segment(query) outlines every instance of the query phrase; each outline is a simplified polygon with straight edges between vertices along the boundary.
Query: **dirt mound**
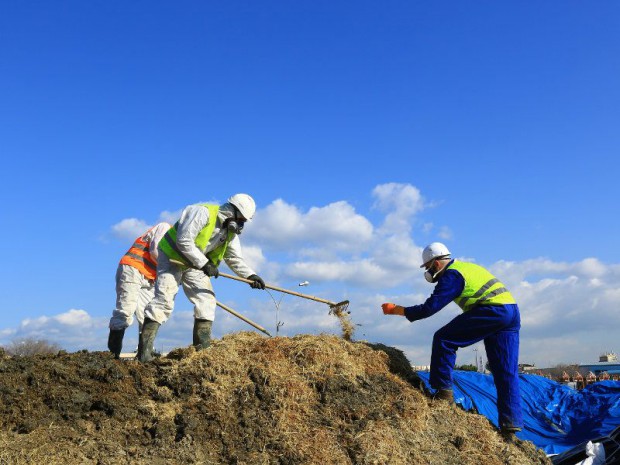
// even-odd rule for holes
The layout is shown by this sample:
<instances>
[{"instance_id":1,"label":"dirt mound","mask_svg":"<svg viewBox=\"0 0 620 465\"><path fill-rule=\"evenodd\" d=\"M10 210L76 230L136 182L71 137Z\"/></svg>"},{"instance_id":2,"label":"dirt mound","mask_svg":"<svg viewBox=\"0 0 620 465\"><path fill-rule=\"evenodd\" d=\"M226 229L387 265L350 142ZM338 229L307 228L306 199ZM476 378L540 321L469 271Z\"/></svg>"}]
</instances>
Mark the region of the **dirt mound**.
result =
<instances>
[{"instance_id":1,"label":"dirt mound","mask_svg":"<svg viewBox=\"0 0 620 465\"><path fill-rule=\"evenodd\" d=\"M149 364L117 361L105 352L60 353L56 355L0 359L0 464L262 464L512 464L519 465L551 463L530 443L506 444L485 418L428 398L410 384L416 380L402 352L383 346L347 341L335 336L303 336L268 339L253 333L235 333L214 342L209 350L179 349Z\"/></svg>"}]
</instances>

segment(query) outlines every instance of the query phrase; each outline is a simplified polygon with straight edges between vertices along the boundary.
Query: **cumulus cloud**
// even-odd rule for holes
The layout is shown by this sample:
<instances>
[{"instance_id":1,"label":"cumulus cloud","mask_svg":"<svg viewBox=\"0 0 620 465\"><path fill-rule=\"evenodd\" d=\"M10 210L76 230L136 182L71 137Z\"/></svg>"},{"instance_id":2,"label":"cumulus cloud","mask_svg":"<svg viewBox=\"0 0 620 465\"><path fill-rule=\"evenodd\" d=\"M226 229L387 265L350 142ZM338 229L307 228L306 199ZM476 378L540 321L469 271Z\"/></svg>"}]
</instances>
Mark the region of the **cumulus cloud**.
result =
<instances>
[{"instance_id":1,"label":"cumulus cloud","mask_svg":"<svg viewBox=\"0 0 620 465\"><path fill-rule=\"evenodd\" d=\"M319 247L324 250L334 250L351 253L363 251L372 237L373 227L370 221L356 212L351 205L343 201L334 202L323 207L312 207L306 212L302 212L298 207L288 204L283 199L277 199L258 213L248 228L247 237L267 249L302 248Z\"/></svg>"},{"instance_id":2,"label":"cumulus cloud","mask_svg":"<svg viewBox=\"0 0 620 465\"><path fill-rule=\"evenodd\" d=\"M135 218L127 218L129 219L124 219L112 226L111 229L112 233L116 238L125 240L126 239L133 240L141 235L153 225L150 225L143 220Z\"/></svg>"},{"instance_id":3,"label":"cumulus cloud","mask_svg":"<svg viewBox=\"0 0 620 465\"><path fill-rule=\"evenodd\" d=\"M620 314L617 310L620 305L620 267L616 265L606 265L597 259L589 258L572 263L566 262L554 262L544 257L517 262L499 261L489 267L510 289L520 306L522 319L522 359L545 364L551 359L557 362L593 362L598 360L598 355L605 350L617 350L616 333L620 325ZM559 341L562 349L556 349ZM557 354L554 358L549 354Z\"/></svg>"},{"instance_id":4,"label":"cumulus cloud","mask_svg":"<svg viewBox=\"0 0 620 465\"><path fill-rule=\"evenodd\" d=\"M173 225L180 217L182 210L178 210L176 211L164 211L159 214L158 220L152 223L143 219L133 218L126 218L111 226L110 230L113 237L124 241L129 240L133 240L143 234L157 223L166 222Z\"/></svg>"},{"instance_id":5,"label":"cumulus cloud","mask_svg":"<svg viewBox=\"0 0 620 465\"><path fill-rule=\"evenodd\" d=\"M417 188L409 184L387 183L373 188L372 220L343 199L303 210L279 198L260 210L241 236L242 247L249 264L275 285L309 280L312 286L303 290L333 301L349 299L358 337L399 347L418 365L428 364L433 333L461 311L453 304L428 319L411 324L401 318L383 317L379 305L386 300L409 306L423 303L434 287L425 282L419 267L421 248L417 243L412 225L417 222L425 236L434 230L439 240L450 241L455 235L449 226L438 227L423 219L424 210L434 204L425 200ZM522 317L520 361L541 366L553 363L593 362L605 350L619 350L616 334L620 323L620 265L603 263L600 258L590 257L574 262L553 261L542 256L518 262L499 260L486 266L507 285L519 303ZM220 280L216 285L219 295L234 296L233 309L237 304L251 318L269 322L272 333L279 317L284 323L285 336L296 332L317 333L324 331L338 332L337 322L326 312L323 305L277 294L254 293L249 301L236 287L234 293L228 293ZM167 330L162 332L162 344L187 344L187 331L191 331L191 312L178 311L167 324ZM145 220L127 219L114 226L113 230L134 238L149 226ZM215 335L249 327L230 315L221 314L214 328ZM52 324L68 332L73 326L69 323L83 318L88 327L88 316L68 313L62 318L56 317ZM472 363L474 347L459 350L457 363ZM163 212L160 218L175 222L178 213ZM0 339L25 330L21 327L0 333ZM476 262L475 251L470 251L471 256L459 259ZM275 313L278 301L282 304L278 318ZM476 347L481 355L485 353L481 343ZM36 323L29 321L27 326L35 329Z\"/></svg>"},{"instance_id":6,"label":"cumulus cloud","mask_svg":"<svg viewBox=\"0 0 620 465\"><path fill-rule=\"evenodd\" d=\"M409 231L411 227L411 218L416 214L423 210L425 206L424 200L419 190L415 187L409 184L387 183L375 187L372 193L375 200L374 207L380 211L386 214L382 228L387 231Z\"/></svg>"},{"instance_id":7,"label":"cumulus cloud","mask_svg":"<svg viewBox=\"0 0 620 465\"><path fill-rule=\"evenodd\" d=\"M170 224L174 224L180 218L182 211L182 209L174 211L164 211L160 213L158 222L166 222Z\"/></svg>"},{"instance_id":8,"label":"cumulus cloud","mask_svg":"<svg viewBox=\"0 0 620 465\"><path fill-rule=\"evenodd\" d=\"M86 311L82 309L71 309L65 312L50 316L42 316L35 318L26 318L15 328L11 328L0 333L0 344L5 345L16 339L28 337L45 340L55 343L65 350L73 351L82 349L101 350L105 347L107 325L109 318L94 318Z\"/></svg>"},{"instance_id":9,"label":"cumulus cloud","mask_svg":"<svg viewBox=\"0 0 620 465\"><path fill-rule=\"evenodd\" d=\"M258 271L260 271L264 264L266 260L261 248L256 246L242 246L242 253L245 260L250 267Z\"/></svg>"},{"instance_id":10,"label":"cumulus cloud","mask_svg":"<svg viewBox=\"0 0 620 465\"><path fill-rule=\"evenodd\" d=\"M299 279L305 279L315 281L345 281L368 287L373 287L382 286L381 282L385 279L388 274L386 270L383 269L371 260L366 259L362 260L345 262L298 262L288 265L285 270L289 276Z\"/></svg>"}]
</instances>

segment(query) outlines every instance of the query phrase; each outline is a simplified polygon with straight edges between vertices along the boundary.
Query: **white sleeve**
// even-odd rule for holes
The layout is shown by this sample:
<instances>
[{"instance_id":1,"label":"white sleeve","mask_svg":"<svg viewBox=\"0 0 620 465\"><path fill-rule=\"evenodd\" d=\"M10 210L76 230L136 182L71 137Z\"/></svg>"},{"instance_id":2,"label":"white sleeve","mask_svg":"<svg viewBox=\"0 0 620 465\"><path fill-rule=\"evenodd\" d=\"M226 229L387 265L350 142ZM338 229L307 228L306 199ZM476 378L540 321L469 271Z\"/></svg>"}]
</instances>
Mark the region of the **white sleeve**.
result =
<instances>
[{"instance_id":1,"label":"white sleeve","mask_svg":"<svg viewBox=\"0 0 620 465\"><path fill-rule=\"evenodd\" d=\"M253 269L249 267L242 256L241 245L239 238L235 236L228 245L224 258L227 265L239 276L243 278L246 278L256 273Z\"/></svg>"},{"instance_id":2,"label":"white sleeve","mask_svg":"<svg viewBox=\"0 0 620 465\"><path fill-rule=\"evenodd\" d=\"M202 251L195 245L195 240L199 233L207 224L209 220L209 209L200 205L190 205L183 210L178 224L176 244L179 250L185 258L191 262L193 266L200 269L206 264L208 260Z\"/></svg>"},{"instance_id":3,"label":"white sleeve","mask_svg":"<svg viewBox=\"0 0 620 465\"><path fill-rule=\"evenodd\" d=\"M171 225L165 222L161 222L152 228L147 234L150 237L145 237L145 241L149 242L149 251L150 255L157 264L158 256L158 245L160 241L168 230L170 229Z\"/></svg>"}]
</instances>

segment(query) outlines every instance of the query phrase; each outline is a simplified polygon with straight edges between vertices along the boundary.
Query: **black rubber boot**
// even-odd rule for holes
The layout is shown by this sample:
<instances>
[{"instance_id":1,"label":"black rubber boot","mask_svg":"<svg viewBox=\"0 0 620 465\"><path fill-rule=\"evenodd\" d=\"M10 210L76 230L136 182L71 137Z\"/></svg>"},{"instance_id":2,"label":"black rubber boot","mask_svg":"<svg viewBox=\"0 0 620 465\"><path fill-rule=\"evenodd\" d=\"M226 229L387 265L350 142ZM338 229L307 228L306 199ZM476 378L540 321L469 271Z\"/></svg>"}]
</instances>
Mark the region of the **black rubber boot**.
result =
<instances>
[{"instance_id":1,"label":"black rubber boot","mask_svg":"<svg viewBox=\"0 0 620 465\"><path fill-rule=\"evenodd\" d=\"M451 389L439 389L433 398L445 400L451 403L454 403L454 397L453 390Z\"/></svg>"},{"instance_id":2,"label":"black rubber boot","mask_svg":"<svg viewBox=\"0 0 620 465\"><path fill-rule=\"evenodd\" d=\"M108 341L108 348L113 355L114 355L116 359L120 359L120 354L122 350L122 343L125 331L125 329L118 330L114 330L110 329Z\"/></svg>"},{"instance_id":3,"label":"black rubber boot","mask_svg":"<svg viewBox=\"0 0 620 465\"><path fill-rule=\"evenodd\" d=\"M514 443L519 440L518 439L516 435L517 432L521 431L521 427L503 426L500 429L500 433L506 442L513 443Z\"/></svg>"},{"instance_id":4,"label":"black rubber boot","mask_svg":"<svg viewBox=\"0 0 620 465\"><path fill-rule=\"evenodd\" d=\"M153 349L154 341L160 325L158 322L145 318L140 335L138 352L137 357L138 360L143 363L152 360L153 356Z\"/></svg>"},{"instance_id":5,"label":"black rubber boot","mask_svg":"<svg viewBox=\"0 0 620 465\"><path fill-rule=\"evenodd\" d=\"M212 321L206 320L194 319L193 336L193 344L197 350L204 349L210 346L212 325Z\"/></svg>"}]
</instances>

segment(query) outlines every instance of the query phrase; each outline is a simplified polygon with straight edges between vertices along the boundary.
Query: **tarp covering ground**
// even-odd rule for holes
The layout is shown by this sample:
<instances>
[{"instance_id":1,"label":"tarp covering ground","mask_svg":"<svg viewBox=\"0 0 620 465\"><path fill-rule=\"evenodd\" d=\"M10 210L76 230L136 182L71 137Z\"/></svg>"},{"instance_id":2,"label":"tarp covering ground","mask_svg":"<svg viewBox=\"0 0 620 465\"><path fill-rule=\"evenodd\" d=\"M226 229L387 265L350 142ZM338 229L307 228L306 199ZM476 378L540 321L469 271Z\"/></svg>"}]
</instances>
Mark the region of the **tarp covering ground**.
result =
<instances>
[{"instance_id":1,"label":"tarp covering ground","mask_svg":"<svg viewBox=\"0 0 620 465\"><path fill-rule=\"evenodd\" d=\"M517 435L520 439L529 440L548 454L556 454L589 440L609 435L620 423L620 381L602 381L587 386L582 390L576 390L567 386L537 375L522 374L520 381L525 428ZM467 410L474 410L488 418L494 425L498 426L498 419L496 403L497 398L492 376L473 372L455 371L453 375L455 401ZM429 372L416 372L429 389Z\"/></svg>"}]
</instances>

